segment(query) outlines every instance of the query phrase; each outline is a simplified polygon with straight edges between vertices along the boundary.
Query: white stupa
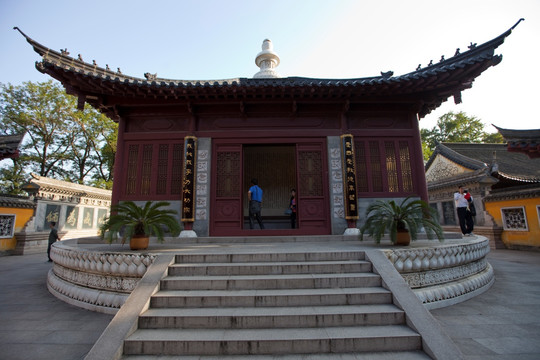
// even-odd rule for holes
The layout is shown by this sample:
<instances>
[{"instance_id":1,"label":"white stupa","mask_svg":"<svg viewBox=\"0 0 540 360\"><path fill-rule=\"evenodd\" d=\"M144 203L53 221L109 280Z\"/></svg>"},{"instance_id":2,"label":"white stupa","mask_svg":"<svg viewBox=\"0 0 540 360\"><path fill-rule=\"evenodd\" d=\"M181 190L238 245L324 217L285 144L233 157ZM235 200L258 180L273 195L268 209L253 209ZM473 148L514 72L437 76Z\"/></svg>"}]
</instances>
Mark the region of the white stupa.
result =
<instances>
[{"instance_id":1,"label":"white stupa","mask_svg":"<svg viewBox=\"0 0 540 360\"><path fill-rule=\"evenodd\" d=\"M264 39L262 46L262 51L257 54L255 61L256 65L260 67L260 71L256 73L253 77L256 78L279 78L280 76L274 69L279 65L280 61L279 57L273 50L273 45L270 39Z\"/></svg>"}]
</instances>

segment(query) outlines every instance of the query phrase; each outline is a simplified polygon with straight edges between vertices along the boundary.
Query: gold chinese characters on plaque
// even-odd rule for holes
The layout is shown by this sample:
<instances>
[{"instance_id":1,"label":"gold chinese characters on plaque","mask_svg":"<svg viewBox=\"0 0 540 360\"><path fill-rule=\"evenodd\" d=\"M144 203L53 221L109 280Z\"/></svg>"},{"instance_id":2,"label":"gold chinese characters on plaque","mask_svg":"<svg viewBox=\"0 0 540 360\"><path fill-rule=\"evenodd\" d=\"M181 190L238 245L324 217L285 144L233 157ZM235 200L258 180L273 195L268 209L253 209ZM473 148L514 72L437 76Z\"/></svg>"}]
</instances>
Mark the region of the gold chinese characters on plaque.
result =
<instances>
[{"instance_id":1,"label":"gold chinese characters on plaque","mask_svg":"<svg viewBox=\"0 0 540 360\"><path fill-rule=\"evenodd\" d=\"M197 138L193 136L186 136L184 140L184 161L182 185L182 222L193 222L195 217L194 215L195 211L195 180L196 162L197 142Z\"/></svg>"},{"instance_id":2,"label":"gold chinese characters on plaque","mask_svg":"<svg viewBox=\"0 0 540 360\"><path fill-rule=\"evenodd\" d=\"M355 161L354 138L352 134L346 134L341 136L341 147L342 153L343 175L344 187L345 209L345 218L348 220L355 220L359 218L358 212L357 195Z\"/></svg>"}]
</instances>

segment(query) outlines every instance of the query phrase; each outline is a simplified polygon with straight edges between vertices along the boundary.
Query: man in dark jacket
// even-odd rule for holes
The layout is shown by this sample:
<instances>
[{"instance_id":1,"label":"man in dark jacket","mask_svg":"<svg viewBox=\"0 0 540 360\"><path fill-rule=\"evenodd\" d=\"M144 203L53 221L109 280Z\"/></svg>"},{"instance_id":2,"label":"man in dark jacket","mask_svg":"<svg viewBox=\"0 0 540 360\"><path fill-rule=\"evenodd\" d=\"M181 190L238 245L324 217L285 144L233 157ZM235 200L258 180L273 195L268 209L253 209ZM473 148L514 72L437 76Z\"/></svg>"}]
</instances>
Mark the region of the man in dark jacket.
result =
<instances>
[{"instance_id":1,"label":"man in dark jacket","mask_svg":"<svg viewBox=\"0 0 540 360\"><path fill-rule=\"evenodd\" d=\"M48 243L48 250L47 248L48 260L50 262L52 262L52 259L50 257L50 253L52 244L57 241L59 240L57 229L55 228L56 224L56 222L51 222L50 225L51 230L49 234Z\"/></svg>"}]
</instances>

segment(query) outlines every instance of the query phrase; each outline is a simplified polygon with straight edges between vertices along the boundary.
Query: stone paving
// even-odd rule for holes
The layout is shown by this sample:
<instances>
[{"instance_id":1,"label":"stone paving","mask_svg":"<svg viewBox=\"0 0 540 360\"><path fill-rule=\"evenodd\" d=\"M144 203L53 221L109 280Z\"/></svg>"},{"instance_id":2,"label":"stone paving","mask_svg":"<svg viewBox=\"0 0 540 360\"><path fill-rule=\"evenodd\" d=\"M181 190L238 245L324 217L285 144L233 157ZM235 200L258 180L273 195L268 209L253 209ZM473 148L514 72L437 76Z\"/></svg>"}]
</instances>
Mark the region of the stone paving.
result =
<instances>
[{"instance_id":1,"label":"stone paving","mask_svg":"<svg viewBox=\"0 0 540 360\"><path fill-rule=\"evenodd\" d=\"M495 271L496 281L492 288L485 293L463 303L442 309L432 310L432 314L440 321L444 329L459 347L467 359L473 360L480 359L494 360L511 359L540 359L540 252L494 250L487 256ZM110 321L112 316L84 310L65 303L57 299L48 292L46 284L47 271L52 267L47 261L46 254L0 257L0 359L13 360L31 359L36 360L46 359L63 360L83 359Z\"/></svg>"},{"instance_id":2,"label":"stone paving","mask_svg":"<svg viewBox=\"0 0 540 360\"><path fill-rule=\"evenodd\" d=\"M6 256L0 257L0 359L11 360L72 360L83 359L111 320L113 316L85 310L68 304L51 295L46 287L47 273L52 266L47 260L47 254L16 256Z\"/></svg>"},{"instance_id":3,"label":"stone paving","mask_svg":"<svg viewBox=\"0 0 540 360\"><path fill-rule=\"evenodd\" d=\"M466 359L473 360L500 360L504 359L535 360L540 359L540 252L535 252L508 250L492 250L488 257L489 263L493 266L495 273L495 284L486 292L468 301L445 308L430 311L441 323L445 331L460 348Z\"/></svg>"}]
</instances>

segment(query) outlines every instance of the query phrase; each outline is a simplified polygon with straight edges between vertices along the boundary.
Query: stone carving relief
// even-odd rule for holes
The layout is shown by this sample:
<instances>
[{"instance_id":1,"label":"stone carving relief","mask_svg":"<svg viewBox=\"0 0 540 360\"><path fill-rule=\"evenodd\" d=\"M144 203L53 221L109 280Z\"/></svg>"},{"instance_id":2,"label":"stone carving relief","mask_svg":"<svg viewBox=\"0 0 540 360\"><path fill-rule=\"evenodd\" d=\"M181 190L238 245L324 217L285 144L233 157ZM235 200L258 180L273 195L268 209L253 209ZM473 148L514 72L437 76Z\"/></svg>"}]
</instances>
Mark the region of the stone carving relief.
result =
<instances>
[{"instance_id":1,"label":"stone carving relief","mask_svg":"<svg viewBox=\"0 0 540 360\"><path fill-rule=\"evenodd\" d=\"M330 149L331 183L333 203L333 218L344 218L345 214L343 192L342 162L341 157L341 149L338 147L334 147Z\"/></svg>"},{"instance_id":2,"label":"stone carving relief","mask_svg":"<svg viewBox=\"0 0 540 360\"><path fill-rule=\"evenodd\" d=\"M490 265L486 260L486 256L490 251L488 239L483 238L469 243L461 243L454 245L445 245L434 248L430 247L409 249L385 250L385 254L415 293L418 298L426 305L431 308L441 307L444 301L453 301L454 298L471 296L470 293L488 288L494 282L494 273Z\"/></svg>"},{"instance_id":3,"label":"stone carving relief","mask_svg":"<svg viewBox=\"0 0 540 360\"><path fill-rule=\"evenodd\" d=\"M527 231L528 227L527 220L524 207L517 207L513 208L505 208L501 209L502 216L503 222L503 226L505 230L518 231Z\"/></svg>"},{"instance_id":4,"label":"stone carving relief","mask_svg":"<svg viewBox=\"0 0 540 360\"><path fill-rule=\"evenodd\" d=\"M3 214L1 215L0 216L0 238L5 238L12 237L14 232L15 220L15 215L7 215Z\"/></svg>"},{"instance_id":5,"label":"stone carving relief","mask_svg":"<svg viewBox=\"0 0 540 360\"><path fill-rule=\"evenodd\" d=\"M207 212L207 202L209 194L208 183L209 171L208 167L209 151L207 150L198 150L197 157L198 158L197 165L197 185L196 189L197 193L196 201L195 220L207 220L208 217Z\"/></svg>"},{"instance_id":6,"label":"stone carving relief","mask_svg":"<svg viewBox=\"0 0 540 360\"><path fill-rule=\"evenodd\" d=\"M155 259L156 255L117 253L90 251L57 243L51 248L51 257L55 263L48 275L48 286L52 293L69 301L81 307L102 312L113 313L122 305Z\"/></svg>"},{"instance_id":7,"label":"stone carving relief","mask_svg":"<svg viewBox=\"0 0 540 360\"><path fill-rule=\"evenodd\" d=\"M433 162L426 173L426 182L433 182L437 180L446 178L451 177L464 172L464 169L447 159L439 155L438 155Z\"/></svg>"}]
</instances>

